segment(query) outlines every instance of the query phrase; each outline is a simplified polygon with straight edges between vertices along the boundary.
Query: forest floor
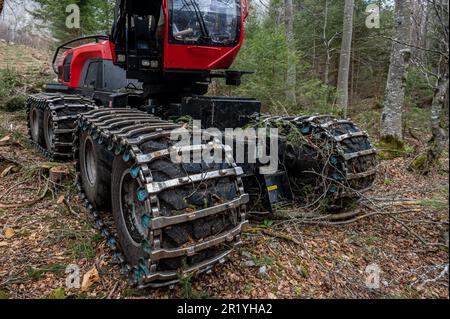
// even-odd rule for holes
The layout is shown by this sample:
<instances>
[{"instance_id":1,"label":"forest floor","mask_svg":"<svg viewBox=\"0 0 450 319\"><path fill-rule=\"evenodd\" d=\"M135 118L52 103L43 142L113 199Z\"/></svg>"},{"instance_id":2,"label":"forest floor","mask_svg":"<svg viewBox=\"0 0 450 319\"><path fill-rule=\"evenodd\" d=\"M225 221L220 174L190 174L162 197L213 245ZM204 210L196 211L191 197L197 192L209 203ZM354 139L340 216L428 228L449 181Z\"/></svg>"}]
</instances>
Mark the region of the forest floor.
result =
<instances>
[{"instance_id":1,"label":"forest floor","mask_svg":"<svg viewBox=\"0 0 450 319\"><path fill-rule=\"evenodd\" d=\"M448 178L449 174L448 151L441 160L441 165L426 177L408 169L413 159L424 150L426 140L408 139L409 150L401 157L380 161L375 188L365 195L366 201L378 203L377 209L363 204L353 207L360 219L335 225L307 224L297 221L254 221L243 237L243 246L234 251L226 263L215 267L212 273L183 279L182 283L171 288L140 290L131 289L127 279L121 276L118 265L114 264L106 244L90 221L78 198L73 182L73 165L48 163L40 153L27 143L26 119L23 111L11 113L0 111L0 140L9 137L0 146L0 298L415 298L449 298L448 251L449 195ZM68 265L76 265L80 270L81 277L95 269L100 275L82 289L66 289L66 271ZM55 165L66 166L71 172L71 178L62 185L50 184L46 178L48 168ZM379 286L374 288L370 283L376 283L373 269L380 269ZM352 115L361 121L367 115L356 109ZM370 132L373 128L370 121L362 121ZM411 127L421 127L423 121L411 122ZM37 73L43 69L32 64Z\"/></svg>"}]
</instances>

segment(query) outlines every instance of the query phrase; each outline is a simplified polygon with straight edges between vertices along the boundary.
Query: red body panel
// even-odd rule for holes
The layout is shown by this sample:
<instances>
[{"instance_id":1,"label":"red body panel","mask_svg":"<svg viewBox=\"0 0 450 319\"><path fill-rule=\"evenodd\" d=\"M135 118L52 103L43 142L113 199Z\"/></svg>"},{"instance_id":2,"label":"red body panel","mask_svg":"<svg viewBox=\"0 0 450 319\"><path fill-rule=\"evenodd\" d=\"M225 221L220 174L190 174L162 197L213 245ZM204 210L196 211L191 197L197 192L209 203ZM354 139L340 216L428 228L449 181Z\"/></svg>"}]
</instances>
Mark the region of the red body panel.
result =
<instances>
[{"instance_id":1,"label":"red body panel","mask_svg":"<svg viewBox=\"0 0 450 319\"><path fill-rule=\"evenodd\" d=\"M64 53L63 57L65 58L73 52L73 56L70 69L71 75L70 82L65 82L61 79L60 82L72 88L76 88L79 86L79 82L83 67L87 61L92 59L96 59L113 60L113 47L111 42L107 41L103 41L98 43L92 43L80 46L74 49L69 50ZM63 73L62 79L64 79L64 75ZM61 60L61 65L63 62Z\"/></svg>"},{"instance_id":2,"label":"red body panel","mask_svg":"<svg viewBox=\"0 0 450 319\"><path fill-rule=\"evenodd\" d=\"M241 12L240 17L241 21L239 41L234 47L214 46L203 46L188 44L171 44L168 39L169 27L168 23L165 23L164 52L164 62L163 66L164 70L173 69L200 70L207 70L228 69L234 61L242 45L244 38L244 21L246 17L246 12L243 12L242 5L242 0L241 1ZM62 80L60 82L72 88L77 88L79 84L81 74L86 61L93 59L103 59L116 61L116 57L114 51L115 44L108 41L103 41L98 43L91 43L69 50L64 53L63 58L60 62L61 66L68 55L73 54L70 70L71 73L70 82L65 82ZM169 21L169 15L167 5L167 0L163 0L163 9L165 17L165 22ZM60 78L64 79L64 75Z\"/></svg>"},{"instance_id":3,"label":"red body panel","mask_svg":"<svg viewBox=\"0 0 450 319\"><path fill-rule=\"evenodd\" d=\"M203 70L228 69L234 61L242 45L244 38L244 25L245 15L242 9L242 0L241 1L241 23L239 41L237 45L233 47L206 46L175 44L170 44L168 39L169 29L168 23L165 24L164 59L164 69L190 69ZM163 4L165 17L165 21L169 21L167 5L167 0L163 0Z\"/></svg>"}]
</instances>

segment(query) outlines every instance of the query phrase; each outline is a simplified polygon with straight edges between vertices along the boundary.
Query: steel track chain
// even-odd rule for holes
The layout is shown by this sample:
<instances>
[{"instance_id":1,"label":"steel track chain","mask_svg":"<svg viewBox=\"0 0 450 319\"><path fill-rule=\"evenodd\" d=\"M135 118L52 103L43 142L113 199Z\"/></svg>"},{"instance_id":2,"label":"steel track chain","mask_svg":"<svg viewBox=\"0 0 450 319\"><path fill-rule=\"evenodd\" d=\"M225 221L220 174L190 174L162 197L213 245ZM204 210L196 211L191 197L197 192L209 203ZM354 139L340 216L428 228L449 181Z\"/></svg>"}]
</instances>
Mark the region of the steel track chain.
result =
<instances>
[{"instance_id":1,"label":"steel track chain","mask_svg":"<svg viewBox=\"0 0 450 319\"><path fill-rule=\"evenodd\" d=\"M335 176L336 181L341 185L351 180L361 180L367 178L373 178L376 174L376 161L375 157L377 152L376 148L371 144L368 133L361 130L350 120L340 120L330 115L315 115L311 116L271 116L264 118L263 122L268 124L280 121L284 121L295 125L301 132L304 135L315 133L315 138L320 139L326 137L333 141L338 154L344 161L344 176ZM354 139L360 137L365 138L369 146L365 149L350 153L346 152L343 142L349 139ZM359 158L365 157L373 157L373 167L362 172L353 172L349 170L353 162ZM341 128L348 131L344 126L349 125L353 131L343 134L333 134L331 130ZM371 185L362 189L355 189L360 193L368 190L372 187L373 179L370 183ZM343 191L341 195L353 195L351 192ZM332 157L332 165L337 164L337 160Z\"/></svg>"},{"instance_id":2,"label":"steel track chain","mask_svg":"<svg viewBox=\"0 0 450 319\"><path fill-rule=\"evenodd\" d=\"M97 107L93 101L84 97L75 95L56 93L40 93L29 96L27 102L27 128L30 144L34 147L45 157L50 161L63 160L69 160L73 158L72 153L68 151L63 153L57 152L57 148L62 146L68 149L72 148L71 142L63 141L62 137L71 138L74 132L74 128L61 129L57 126L61 123L72 125L76 122L76 115L93 109L97 109ZM54 142L51 148L47 148L46 145L41 145L32 140L30 117L30 111L32 107L35 107L43 113L47 110L50 112L54 137ZM75 114L69 117L58 116L61 112L68 111Z\"/></svg>"},{"instance_id":3,"label":"steel track chain","mask_svg":"<svg viewBox=\"0 0 450 319\"><path fill-rule=\"evenodd\" d=\"M179 281L179 273L157 272L157 262L167 257L178 256L189 256L212 245L224 242L229 242L236 246L241 244L240 235L243 227L247 222L245 215L245 205L248 201L248 196L245 192L241 178L242 169L236 165L230 152L225 146L221 145L227 155L227 160L231 168L227 171L210 172L210 178L219 178L223 176L234 176L240 196L238 200L221 205L207 208L203 210L168 218L160 216L158 193L165 187L176 187L196 180L197 176L187 176L171 182L166 185L154 182L150 168L149 163L158 158L168 155L172 151L178 152L182 149L175 148L149 153L143 152L141 145L147 141L154 140L170 134L170 130L181 127L171 122L163 121L149 114L130 109L101 109L80 115L77 124L77 128L74 134L74 154L76 161L77 178L76 182L85 206L107 243L112 252L114 259L119 262L123 274L131 276L132 284L141 288L150 286L157 287L175 284ZM122 156L124 161L133 163L130 170L132 177L138 179L141 186L138 192L139 200L145 202L149 209L145 223L149 230L148 235L143 244L146 255L138 265L131 265L127 263L117 238L112 229L108 229L107 224L89 201L81 184L81 170L78 158L80 141L78 137L82 131L87 131L96 142L111 151L117 156ZM162 234L162 229L170 225L178 224L226 211L236 209L240 215L241 221L238 227L208 242L207 240L200 244L173 250L165 250L161 248ZM210 270L215 263L220 262L231 252L232 248L202 264L194 266L184 272L196 271L201 272ZM194 152L197 146L187 147ZM130 138L138 134L138 138Z\"/></svg>"}]
</instances>

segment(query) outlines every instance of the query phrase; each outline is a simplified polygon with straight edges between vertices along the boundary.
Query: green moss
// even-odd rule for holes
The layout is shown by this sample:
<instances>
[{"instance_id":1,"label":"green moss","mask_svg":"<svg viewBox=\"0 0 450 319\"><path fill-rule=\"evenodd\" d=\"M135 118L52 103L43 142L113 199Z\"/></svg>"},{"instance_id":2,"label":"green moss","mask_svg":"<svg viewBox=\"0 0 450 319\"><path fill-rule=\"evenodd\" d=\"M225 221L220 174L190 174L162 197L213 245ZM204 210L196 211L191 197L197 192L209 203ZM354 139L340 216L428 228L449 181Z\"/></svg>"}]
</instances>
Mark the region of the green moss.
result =
<instances>
[{"instance_id":1,"label":"green moss","mask_svg":"<svg viewBox=\"0 0 450 319\"><path fill-rule=\"evenodd\" d=\"M8 97L13 89L15 87L19 84L18 81L18 77L17 73L13 70L9 69L4 69L0 70L0 97Z\"/></svg>"},{"instance_id":2,"label":"green moss","mask_svg":"<svg viewBox=\"0 0 450 319\"><path fill-rule=\"evenodd\" d=\"M430 207L436 210L441 211L448 211L449 207L449 187L445 187L440 190L438 194L435 194L432 198L426 199L420 201L420 204L424 206Z\"/></svg>"},{"instance_id":3,"label":"green moss","mask_svg":"<svg viewBox=\"0 0 450 319\"><path fill-rule=\"evenodd\" d=\"M391 136L381 137L378 147L379 150L378 155L379 158L387 160L392 159L399 157L401 157L406 153L405 144L403 141L401 141L395 137Z\"/></svg>"},{"instance_id":4,"label":"green moss","mask_svg":"<svg viewBox=\"0 0 450 319\"><path fill-rule=\"evenodd\" d=\"M427 158L426 154L423 154L419 156L411 163L410 167L412 170L420 172L424 171L427 165Z\"/></svg>"},{"instance_id":5,"label":"green moss","mask_svg":"<svg viewBox=\"0 0 450 319\"><path fill-rule=\"evenodd\" d=\"M3 300L10 299L10 295L9 292L1 290L0 291L0 300Z\"/></svg>"},{"instance_id":6,"label":"green moss","mask_svg":"<svg viewBox=\"0 0 450 319\"><path fill-rule=\"evenodd\" d=\"M27 269L27 275L30 279L34 280L38 280L46 273L54 273L56 276L61 277L63 276L65 272L66 266L61 264L53 264L40 268L33 268L31 267Z\"/></svg>"},{"instance_id":7,"label":"green moss","mask_svg":"<svg viewBox=\"0 0 450 319\"><path fill-rule=\"evenodd\" d=\"M14 112L19 111L25 109L26 105L27 98L25 96L19 95L21 96L15 96L7 100L7 101L3 107L1 108L7 112Z\"/></svg>"},{"instance_id":8,"label":"green moss","mask_svg":"<svg viewBox=\"0 0 450 319\"><path fill-rule=\"evenodd\" d=\"M57 288L59 289L55 289L45 298L48 299L66 299L67 297L67 296L64 289L62 288Z\"/></svg>"}]
</instances>

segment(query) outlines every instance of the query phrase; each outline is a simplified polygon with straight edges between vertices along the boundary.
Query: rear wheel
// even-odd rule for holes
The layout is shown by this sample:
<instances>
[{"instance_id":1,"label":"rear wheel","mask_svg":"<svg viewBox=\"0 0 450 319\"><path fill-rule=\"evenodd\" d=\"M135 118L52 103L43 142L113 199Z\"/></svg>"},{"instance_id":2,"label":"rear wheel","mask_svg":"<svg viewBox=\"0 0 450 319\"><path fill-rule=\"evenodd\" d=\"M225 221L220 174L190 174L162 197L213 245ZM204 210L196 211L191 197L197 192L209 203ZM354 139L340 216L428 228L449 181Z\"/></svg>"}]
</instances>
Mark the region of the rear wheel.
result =
<instances>
[{"instance_id":1,"label":"rear wheel","mask_svg":"<svg viewBox=\"0 0 450 319\"><path fill-rule=\"evenodd\" d=\"M281 159L289 174L293 190L300 202L312 206L324 204L328 208L338 208L351 199L358 198L365 191L371 188L375 179L377 162L375 149L370 142L368 135L362 131L350 120L341 120L329 115L321 116L306 116L294 118L276 118L272 120L268 119L268 124L280 128L286 140L282 150Z\"/></svg>"},{"instance_id":2,"label":"rear wheel","mask_svg":"<svg viewBox=\"0 0 450 319\"><path fill-rule=\"evenodd\" d=\"M53 148L54 148L54 138L53 123L51 115L48 109L44 111L43 122L44 136L46 148L49 150Z\"/></svg>"},{"instance_id":3,"label":"rear wheel","mask_svg":"<svg viewBox=\"0 0 450 319\"><path fill-rule=\"evenodd\" d=\"M79 96L57 93L38 93L40 94L31 95L28 100L28 122L30 138L46 156L53 160L73 159L73 133L75 129L75 123L79 114L83 113L96 108L94 102L83 97Z\"/></svg>"},{"instance_id":4,"label":"rear wheel","mask_svg":"<svg viewBox=\"0 0 450 319\"><path fill-rule=\"evenodd\" d=\"M31 105L29 109L29 117L28 121L29 125L30 137L33 142L39 145L44 145L44 134L42 122L42 116L43 118L42 110L37 107L38 106L32 105Z\"/></svg>"},{"instance_id":5,"label":"rear wheel","mask_svg":"<svg viewBox=\"0 0 450 319\"><path fill-rule=\"evenodd\" d=\"M113 163L112 170L112 208L115 224L116 224L119 241L128 262L133 265L137 265L141 259L145 257L145 252L143 246L144 240L148 235L148 225L145 225L146 205L138 200L137 190L141 187L137 179L132 178L130 172L131 165L124 162L121 157L116 157Z\"/></svg>"},{"instance_id":6,"label":"rear wheel","mask_svg":"<svg viewBox=\"0 0 450 319\"><path fill-rule=\"evenodd\" d=\"M84 132L79 136L80 146L78 150L78 155L80 167L80 171L81 183L86 196L96 209L100 211L105 210L110 210L111 206L111 167L114 155L98 144L87 132Z\"/></svg>"}]
</instances>

